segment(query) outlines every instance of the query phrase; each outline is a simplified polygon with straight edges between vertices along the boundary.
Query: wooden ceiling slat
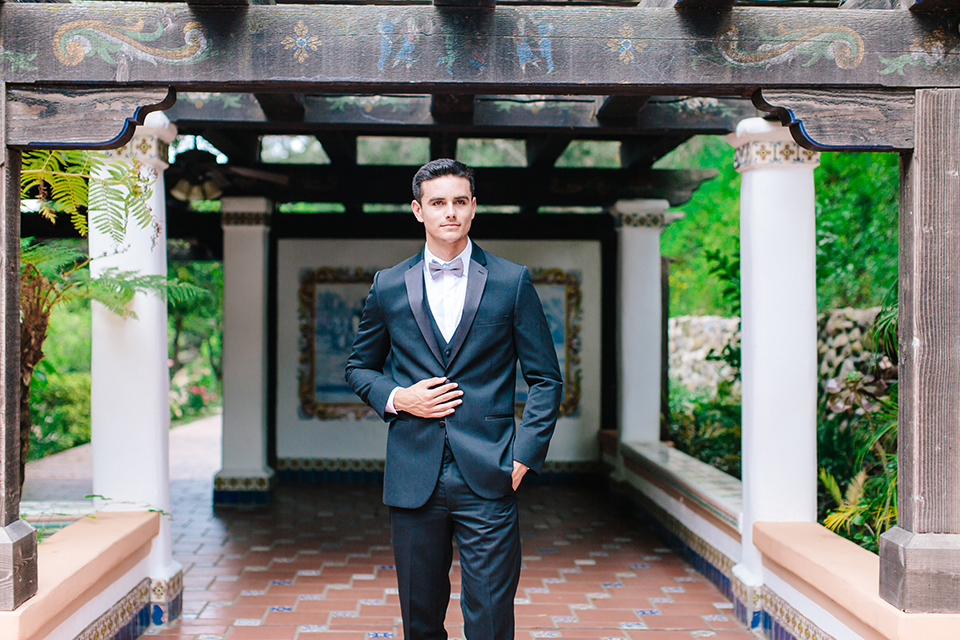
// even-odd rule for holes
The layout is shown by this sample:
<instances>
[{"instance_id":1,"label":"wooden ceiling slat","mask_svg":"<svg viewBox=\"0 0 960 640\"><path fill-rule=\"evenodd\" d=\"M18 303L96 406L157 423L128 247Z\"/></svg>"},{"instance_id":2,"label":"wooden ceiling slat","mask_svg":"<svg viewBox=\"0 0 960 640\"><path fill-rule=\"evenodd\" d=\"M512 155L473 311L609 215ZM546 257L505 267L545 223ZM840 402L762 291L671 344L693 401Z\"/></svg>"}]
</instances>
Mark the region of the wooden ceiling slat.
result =
<instances>
[{"instance_id":1,"label":"wooden ceiling slat","mask_svg":"<svg viewBox=\"0 0 960 640\"><path fill-rule=\"evenodd\" d=\"M608 96L603 101L597 113L597 119L602 122L622 122L631 123L635 122L641 110L649 100L651 96Z\"/></svg>"},{"instance_id":2,"label":"wooden ceiling slat","mask_svg":"<svg viewBox=\"0 0 960 640\"><path fill-rule=\"evenodd\" d=\"M294 94L282 94L260 93L254 95L268 121L285 122L303 122L305 114L305 109L302 96Z\"/></svg>"},{"instance_id":3,"label":"wooden ceiling slat","mask_svg":"<svg viewBox=\"0 0 960 640\"><path fill-rule=\"evenodd\" d=\"M526 147L527 163L529 167L544 168L551 168L566 149L573 138L568 134L549 134L547 135L531 136L526 139Z\"/></svg>"},{"instance_id":4,"label":"wooden ceiling slat","mask_svg":"<svg viewBox=\"0 0 960 640\"><path fill-rule=\"evenodd\" d=\"M536 168L497 168L479 167L475 169L478 199L485 204L528 206L609 206L619 199L651 198L669 200L674 206L686 202L701 182L715 175L714 171L690 170L679 171L659 170L635 171L610 169ZM230 184L223 188L226 196L268 196L276 201L297 202L354 202L359 197L383 203L407 204L410 199L410 180L417 167L360 165L349 167L322 165L259 164L236 168L241 171L224 170ZM168 184L174 184L189 169L189 165L179 166L175 162L167 171ZM287 176L287 185L279 190L274 180L258 180L254 176L271 174ZM370 185L376 185L376 192L371 192Z\"/></svg>"}]
</instances>

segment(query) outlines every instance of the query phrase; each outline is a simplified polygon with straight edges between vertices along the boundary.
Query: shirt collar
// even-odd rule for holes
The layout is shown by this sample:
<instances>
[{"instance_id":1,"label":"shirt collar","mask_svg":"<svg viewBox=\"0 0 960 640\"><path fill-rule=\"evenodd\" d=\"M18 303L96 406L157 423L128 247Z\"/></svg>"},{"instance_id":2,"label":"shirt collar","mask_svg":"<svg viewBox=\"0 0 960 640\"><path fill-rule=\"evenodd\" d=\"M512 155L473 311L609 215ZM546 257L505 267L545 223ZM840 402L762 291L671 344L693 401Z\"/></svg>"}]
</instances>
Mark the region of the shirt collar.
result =
<instances>
[{"instance_id":1,"label":"shirt collar","mask_svg":"<svg viewBox=\"0 0 960 640\"><path fill-rule=\"evenodd\" d=\"M468 237L468 242L466 247L459 255L454 257L450 262L458 258L462 259L464 270L464 275L466 275L468 265L469 265L472 253L472 242ZM429 265L431 261L435 261L440 264L444 264L444 261L438 258L432 254L427 246L425 244L424 251L424 266L425 272L428 268L427 265Z\"/></svg>"}]
</instances>

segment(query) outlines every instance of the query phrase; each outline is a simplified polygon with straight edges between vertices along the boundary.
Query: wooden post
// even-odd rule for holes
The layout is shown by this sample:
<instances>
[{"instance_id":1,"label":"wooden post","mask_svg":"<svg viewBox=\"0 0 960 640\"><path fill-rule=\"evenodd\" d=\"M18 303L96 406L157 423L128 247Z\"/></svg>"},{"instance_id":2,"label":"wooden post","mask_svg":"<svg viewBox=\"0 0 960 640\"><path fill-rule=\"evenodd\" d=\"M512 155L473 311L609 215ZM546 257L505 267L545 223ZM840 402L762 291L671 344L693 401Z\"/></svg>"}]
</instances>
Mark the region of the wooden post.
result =
<instances>
[{"instance_id":1,"label":"wooden post","mask_svg":"<svg viewBox=\"0 0 960 640\"><path fill-rule=\"evenodd\" d=\"M960 348L960 138L960 89L917 90L916 101L916 145L914 151L901 154L900 233L900 295L899 342L900 365L898 525L882 535L880 543L880 595L901 610L915 612L960 612Z\"/></svg>"},{"instance_id":2,"label":"wooden post","mask_svg":"<svg viewBox=\"0 0 960 640\"><path fill-rule=\"evenodd\" d=\"M20 490L19 466L20 448L19 423L20 331L20 278L19 255L20 217L20 151L6 147L6 84L0 83L0 151L3 155L0 170L0 259L0 363L0 391L3 405L0 409L0 611L11 611L37 592L37 532L19 516Z\"/></svg>"}]
</instances>

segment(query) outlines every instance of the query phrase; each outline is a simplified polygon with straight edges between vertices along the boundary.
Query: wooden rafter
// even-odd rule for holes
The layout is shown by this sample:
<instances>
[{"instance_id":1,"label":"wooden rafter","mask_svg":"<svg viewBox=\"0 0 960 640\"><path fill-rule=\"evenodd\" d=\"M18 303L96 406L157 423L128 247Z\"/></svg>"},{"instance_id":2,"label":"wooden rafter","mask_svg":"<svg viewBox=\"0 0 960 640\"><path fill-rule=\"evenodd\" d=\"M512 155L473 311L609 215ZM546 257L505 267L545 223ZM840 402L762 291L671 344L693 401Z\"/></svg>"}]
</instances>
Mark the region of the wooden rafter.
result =
<instances>
[{"instance_id":1,"label":"wooden rafter","mask_svg":"<svg viewBox=\"0 0 960 640\"><path fill-rule=\"evenodd\" d=\"M666 199L675 205L686 202L701 182L713 176L716 172L693 170L674 171L664 170L632 171L609 169L497 168L479 167L475 169L478 193L484 204L531 206L609 206L619 199L653 198ZM404 204L410 201L410 179L416 167L394 166L277 165L261 164L242 167L230 174L231 186L225 189L225 194L233 196L267 196L279 202L354 202L362 192L362 185L377 185L378 202ZM278 190L274 182L255 177L273 173L289 177L288 186ZM181 168L176 163L167 170L170 184L180 177Z\"/></svg>"},{"instance_id":2,"label":"wooden rafter","mask_svg":"<svg viewBox=\"0 0 960 640\"><path fill-rule=\"evenodd\" d=\"M610 96L604 99L597 113L597 118L600 122L611 123L622 123L631 124L635 123L640 111L649 100L651 96Z\"/></svg>"},{"instance_id":3,"label":"wooden rafter","mask_svg":"<svg viewBox=\"0 0 960 640\"><path fill-rule=\"evenodd\" d=\"M573 138L570 134L556 133L552 134L532 136L526 139L526 147L527 163L528 167L547 168L553 167L556 161L564 152Z\"/></svg>"},{"instance_id":4,"label":"wooden rafter","mask_svg":"<svg viewBox=\"0 0 960 640\"><path fill-rule=\"evenodd\" d=\"M466 135L489 135L490 130L509 131L522 135L563 130L585 139L681 130L696 134L723 134L732 131L741 119L756 116L756 110L749 100L737 98L705 99L672 98L664 102L649 102L632 122L602 122L596 115L602 99L588 96L576 98L543 95L542 100L509 100L504 97L481 96L477 98L471 119L450 121L446 112L440 119L431 110L437 102L429 96L304 96L305 110L302 127L288 126L286 131L351 128L370 132L396 135L398 131L427 133L438 128ZM177 105L166 112L169 117L185 130L207 123L267 124L268 120L256 100L248 94L226 94L222 100L194 98L198 94L184 93Z\"/></svg>"},{"instance_id":5,"label":"wooden rafter","mask_svg":"<svg viewBox=\"0 0 960 640\"><path fill-rule=\"evenodd\" d=\"M357 137L348 133L337 131L326 131L316 136L333 165L338 166L350 166L356 164L357 154Z\"/></svg>"},{"instance_id":6,"label":"wooden rafter","mask_svg":"<svg viewBox=\"0 0 960 640\"><path fill-rule=\"evenodd\" d=\"M281 122L303 122L305 113L302 96L295 94L257 93L254 97L260 105L266 118L270 121Z\"/></svg>"}]
</instances>

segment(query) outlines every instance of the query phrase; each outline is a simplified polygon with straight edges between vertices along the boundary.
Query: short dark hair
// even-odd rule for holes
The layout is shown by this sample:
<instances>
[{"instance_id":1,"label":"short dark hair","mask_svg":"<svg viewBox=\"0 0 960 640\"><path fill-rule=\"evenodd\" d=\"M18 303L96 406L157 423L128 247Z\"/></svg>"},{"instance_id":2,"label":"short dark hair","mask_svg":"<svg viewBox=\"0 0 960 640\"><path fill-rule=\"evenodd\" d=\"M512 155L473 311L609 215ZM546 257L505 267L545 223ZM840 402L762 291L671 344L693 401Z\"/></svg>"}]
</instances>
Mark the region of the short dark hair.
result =
<instances>
[{"instance_id":1,"label":"short dark hair","mask_svg":"<svg viewBox=\"0 0 960 640\"><path fill-rule=\"evenodd\" d=\"M475 196L474 175L473 169L462 163L449 158L440 158L429 162L422 166L415 174L412 184L413 196L416 201L420 202L422 193L421 186L423 182L445 176L463 177L469 181L471 197Z\"/></svg>"}]
</instances>

